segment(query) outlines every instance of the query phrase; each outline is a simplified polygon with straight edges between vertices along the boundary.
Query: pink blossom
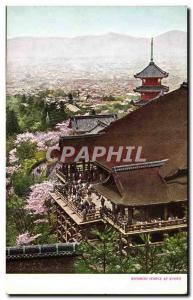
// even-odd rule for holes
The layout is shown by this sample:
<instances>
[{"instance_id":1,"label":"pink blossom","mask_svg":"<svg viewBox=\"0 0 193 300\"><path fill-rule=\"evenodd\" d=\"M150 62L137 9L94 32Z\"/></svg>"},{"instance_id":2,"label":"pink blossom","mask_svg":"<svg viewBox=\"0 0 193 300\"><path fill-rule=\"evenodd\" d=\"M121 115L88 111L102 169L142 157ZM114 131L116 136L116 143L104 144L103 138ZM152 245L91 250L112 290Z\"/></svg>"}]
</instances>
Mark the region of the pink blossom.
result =
<instances>
[{"instance_id":1,"label":"pink blossom","mask_svg":"<svg viewBox=\"0 0 193 300\"><path fill-rule=\"evenodd\" d=\"M65 136L69 135L70 131L71 133L71 129L69 127L69 120L65 121L67 122L64 122L56 124L55 128L64 135L67 135Z\"/></svg>"},{"instance_id":2,"label":"pink blossom","mask_svg":"<svg viewBox=\"0 0 193 300\"><path fill-rule=\"evenodd\" d=\"M16 157L17 151L17 149L16 148L12 149L9 153L9 163L11 164L15 164L18 160L17 155Z\"/></svg>"},{"instance_id":3,"label":"pink blossom","mask_svg":"<svg viewBox=\"0 0 193 300\"><path fill-rule=\"evenodd\" d=\"M40 236L42 235L40 234L38 234L30 237L29 232L28 232L21 234L17 237L16 242L17 245L22 245L29 244L35 240Z\"/></svg>"},{"instance_id":4,"label":"pink blossom","mask_svg":"<svg viewBox=\"0 0 193 300\"><path fill-rule=\"evenodd\" d=\"M16 139L15 144L17 146L21 145L21 143L28 141L30 141L37 144L38 151L39 150L46 150L47 147L52 146L58 143L61 136L65 135L69 135L71 133L71 129L68 128L69 121L65 121L67 122L64 122L56 124L55 129L57 129L53 131L43 132L30 133L28 132L20 134L18 134Z\"/></svg>"},{"instance_id":5,"label":"pink blossom","mask_svg":"<svg viewBox=\"0 0 193 300\"><path fill-rule=\"evenodd\" d=\"M44 150L45 150L45 146L44 142L41 141L37 143L37 147L39 151Z\"/></svg>"},{"instance_id":6,"label":"pink blossom","mask_svg":"<svg viewBox=\"0 0 193 300\"><path fill-rule=\"evenodd\" d=\"M52 181L45 181L39 184L36 184L30 188L31 190L31 192L28 198L27 199L27 204L25 208L30 212L28 213L32 212L34 214L42 214L46 213L45 200L46 202L49 198L49 194L54 188L54 182Z\"/></svg>"},{"instance_id":7,"label":"pink blossom","mask_svg":"<svg viewBox=\"0 0 193 300\"><path fill-rule=\"evenodd\" d=\"M13 173L19 170L20 166L21 165L13 165L15 166L10 166L6 167L6 171L7 175L11 175L9 176L13 175Z\"/></svg>"},{"instance_id":8,"label":"pink blossom","mask_svg":"<svg viewBox=\"0 0 193 300\"><path fill-rule=\"evenodd\" d=\"M8 186L11 182L10 178L6 178L6 186Z\"/></svg>"},{"instance_id":9,"label":"pink blossom","mask_svg":"<svg viewBox=\"0 0 193 300\"><path fill-rule=\"evenodd\" d=\"M48 220L46 219L38 219L33 222L35 224L45 223L48 223Z\"/></svg>"},{"instance_id":10,"label":"pink blossom","mask_svg":"<svg viewBox=\"0 0 193 300\"><path fill-rule=\"evenodd\" d=\"M26 133L18 134L16 139L15 141L15 145L17 146L24 142L30 141L32 142L36 142L35 140L35 136L34 134L29 132L24 132Z\"/></svg>"},{"instance_id":11,"label":"pink blossom","mask_svg":"<svg viewBox=\"0 0 193 300\"><path fill-rule=\"evenodd\" d=\"M133 108L129 108L127 111L128 114L132 112L133 110Z\"/></svg>"}]
</instances>

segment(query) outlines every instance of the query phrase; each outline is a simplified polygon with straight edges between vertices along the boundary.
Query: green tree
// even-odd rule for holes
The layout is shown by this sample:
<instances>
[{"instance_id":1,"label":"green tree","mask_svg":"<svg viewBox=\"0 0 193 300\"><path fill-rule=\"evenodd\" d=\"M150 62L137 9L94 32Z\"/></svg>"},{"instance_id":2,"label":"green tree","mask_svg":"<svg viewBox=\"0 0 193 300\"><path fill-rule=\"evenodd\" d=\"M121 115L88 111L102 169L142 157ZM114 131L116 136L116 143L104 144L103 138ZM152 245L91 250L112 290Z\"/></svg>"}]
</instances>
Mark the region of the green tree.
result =
<instances>
[{"instance_id":1,"label":"green tree","mask_svg":"<svg viewBox=\"0 0 193 300\"><path fill-rule=\"evenodd\" d=\"M22 96L22 102L25 103L26 103L26 95L24 93Z\"/></svg>"},{"instance_id":2,"label":"green tree","mask_svg":"<svg viewBox=\"0 0 193 300\"><path fill-rule=\"evenodd\" d=\"M6 127L8 137L10 135L14 135L12 134L18 133L20 132L20 128L18 122L16 114L12 109L11 111L8 107L7 109L6 118Z\"/></svg>"},{"instance_id":3,"label":"green tree","mask_svg":"<svg viewBox=\"0 0 193 300\"><path fill-rule=\"evenodd\" d=\"M11 246L15 245L15 241L17 236L23 232L28 231L29 231L33 224L31 220L31 216L26 214L26 212L24 208L25 204L25 200L22 198L14 194L15 195L11 195L7 198L6 205L6 245Z\"/></svg>"},{"instance_id":4,"label":"green tree","mask_svg":"<svg viewBox=\"0 0 193 300\"><path fill-rule=\"evenodd\" d=\"M119 235L116 231L106 225L105 228L100 230L96 228L92 229L90 232L96 239L93 241L88 240L81 243L79 247L78 253L79 255L75 263L75 272L78 273L125 273L129 269L132 273L135 269L135 265L133 260L130 256L126 257L122 255L119 246Z\"/></svg>"},{"instance_id":5,"label":"green tree","mask_svg":"<svg viewBox=\"0 0 193 300\"><path fill-rule=\"evenodd\" d=\"M21 197L26 196L30 186L33 185L34 181L32 177L25 172L23 171L19 171L21 172L14 173L11 178L11 182L13 186L14 190L17 195Z\"/></svg>"},{"instance_id":6,"label":"green tree","mask_svg":"<svg viewBox=\"0 0 193 300\"><path fill-rule=\"evenodd\" d=\"M148 274L155 273L160 273L160 268L161 260L159 256L158 257L159 252L160 254L161 248L159 245L155 245L151 243L150 236L151 238L150 234L145 233L140 235L141 240L143 241L143 245L136 245L134 250L133 252L133 256L135 260L135 262L138 267L136 271L138 273Z\"/></svg>"},{"instance_id":7,"label":"green tree","mask_svg":"<svg viewBox=\"0 0 193 300\"><path fill-rule=\"evenodd\" d=\"M73 104L73 99L74 101L72 93L69 93L68 96L68 102L72 104Z\"/></svg>"},{"instance_id":8,"label":"green tree","mask_svg":"<svg viewBox=\"0 0 193 300\"><path fill-rule=\"evenodd\" d=\"M96 242L89 241L85 241L80 244L78 253L79 255L75 263L75 273L119 273L150 274L155 273L157 274L166 273L170 274L175 273L187 273L187 237L186 233L179 233L171 237L166 238L162 245L156 245L151 243L149 234L142 234L140 236L143 241L143 245L136 245L124 252L118 233L106 227L104 231L102 232L97 229L91 231L97 238Z\"/></svg>"},{"instance_id":9,"label":"green tree","mask_svg":"<svg viewBox=\"0 0 193 300\"><path fill-rule=\"evenodd\" d=\"M25 141L27 142L22 142L17 148L17 155L20 161L21 162L26 159L30 159L34 158L37 150L37 145L34 143L30 141Z\"/></svg>"},{"instance_id":10,"label":"green tree","mask_svg":"<svg viewBox=\"0 0 193 300\"><path fill-rule=\"evenodd\" d=\"M62 102L58 103L52 103L48 106L47 107L44 113L44 120L43 122L45 126L46 122L46 115L48 111L49 119L50 117L49 126L47 124L47 127L52 128L58 123L62 122L68 118L68 115L64 107L64 103Z\"/></svg>"},{"instance_id":11,"label":"green tree","mask_svg":"<svg viewBox=\"0 0 193 300\"><path fill-rule=\"evenodd\" d=\"M185 232L180 232L182 233L178 233L173 236L166 238L162 251L159 255L157 255L161 257L160 272L161 273L187 273L188 257L188 252L187 254L188 248L187 233Z\"/></svg>"},{"instance_id":12,"label":"green tree","mask_svg":"<svg viewBox=\"0 0 193 300\"><path fill-rule=\"evenodd\" d=\"M8 137L7 135L6 142L6 154L7 164L9 160L9 153L14 147L15 138L14 136L10 136Z\"/></svg>"}]
</instances>

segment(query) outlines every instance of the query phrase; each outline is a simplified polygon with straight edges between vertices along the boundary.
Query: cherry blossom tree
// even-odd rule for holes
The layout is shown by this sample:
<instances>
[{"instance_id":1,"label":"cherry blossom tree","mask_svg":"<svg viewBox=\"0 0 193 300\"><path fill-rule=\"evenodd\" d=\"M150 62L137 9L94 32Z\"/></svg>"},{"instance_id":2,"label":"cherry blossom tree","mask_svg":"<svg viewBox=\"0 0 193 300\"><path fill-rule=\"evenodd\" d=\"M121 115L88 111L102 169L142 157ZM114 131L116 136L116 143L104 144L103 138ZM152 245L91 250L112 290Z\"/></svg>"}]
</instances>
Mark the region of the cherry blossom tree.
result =
<instances>
[{"instance_id":1,"label":"cherry blossom tree","mask_svg":"<svg viewBox=\"0 0 193 300\"><path fill-rule=\"evenodd\" d=\"M37 184L33 185L30 189L31 191L28 198L27 199L27 203L26 207L25 207L29 214L41 215L46 213L47 211L45 204L45 203L49 198L49 193L53 191L54 187L54 181L44 181L44 182Z\"/></svg>"},{"instance_id":2,"label":"cherry blossom tree","mask_svg":"<svg viewBox=\"0 0 193 300\"><path fill-rule=\"evenodd\" d=\"M9 153L9 163L12 165L18 162L19 159L18 158L16 155L17 153L17 149L16 148L12 149Z\"/></svg>"},{"instance_id":3,"label":"cherry blossom tree","mask_svg":"<svg viewBox=\"0 0 193 300\"><path fill-rule=\"evenodd\" d=\"M66 121L61 123L56 124L55 129L56 130L45 132L39 132L33 133L27 132L20 134L18 134L15 141L15 145L16 147L20 145L20 144L24 142L29 141L36 143L37 145L38 150L45 150L48 148L46 147L52 146L58 143L61 136L66 135L66 136L70 134L72 131L69 127L68 129L69 121Z\"/></svg>"},{"instance_id":4,"label":"cherry blossom tree","mask_svg":"<svg viewBox=\"0 0 193 300\"><path fill-rule=\"evenodd\" d=\"M19 245L25 245L30 244L34 241L40 236L41 236L41 234L33 235L35 236L30 236L29 232L25 232L25 233L19 235L16 240L16 244Z\"/></svg>"},{"instance_id":5,"label":"cherry blossom tree","mask_svg":"<svg viewBox=\"0 0 193 300\"><path fill-rule=\"evenodd\" d=\"M10 166L6 167L6 172L8 176L14 175L12 174L20 169L20 165L13 165L15 166Z\"/></svg>"},{"instance_id":6,"label":"cherry blossom tree","mask_svg":"<svg viewBox=\"0 0 193 300\"><path fill-rule=\"evenodd\" d=\"M22 144L26 142L30 142L37 145L37 150L46 151L48 147L55 145L59 142L60 137L66 135L70 135L72 131L68 128L69 122L65 122L59 123L55 126L55 130L50 131L46 132L37 132L35 133L27 132L17 135L14 144L15 148L10 151L8 160L9 164L6 170L7 176L9 180L7 180L8 186L11 182L10 177L22 167L23 160L19 166L19 159L17 156L17 151ZM49 193L53 191L55 182L50 180L48 181L44 181L41 183L36 184L30 187L30 191L29 195L26 200L25 210L29 216L32 215L33 224L38 226L50 226L50 219L49 210L46 206L47 201L50 200ZM31 243L37 239L42 234L38 234L31 236L28 231L24 233L22 233L18 236L16 241L17 245L26 245Z\"/></svg>"}]
</instances>

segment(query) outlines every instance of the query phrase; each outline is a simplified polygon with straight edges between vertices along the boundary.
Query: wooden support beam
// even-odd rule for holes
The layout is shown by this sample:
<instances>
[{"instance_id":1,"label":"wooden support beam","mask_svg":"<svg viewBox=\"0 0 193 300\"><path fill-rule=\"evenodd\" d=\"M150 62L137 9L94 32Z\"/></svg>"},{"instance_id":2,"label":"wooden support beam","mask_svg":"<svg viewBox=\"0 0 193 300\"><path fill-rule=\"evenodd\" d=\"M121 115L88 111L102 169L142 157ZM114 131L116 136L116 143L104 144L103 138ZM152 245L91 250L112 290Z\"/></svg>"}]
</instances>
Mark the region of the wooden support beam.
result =
<instances>
[{"instance_id":1,"label":"wooden support beam","mask_svg":"<svg viewBox=\"0 0 193 300\"><path fill-rule=\"evenodd\" d=\"M164 220L167 220L168 218L168 208L167 204L164 204L164 217L163 215Z\"/></svg>"},{"instance_id":2,"label":"wooden support beam","mask_svg":"<svg viewBox=\"0 0 193 300\"><path fill-rule=\"evenodd\" d=\"M128 221L129 225L132 225L133 223L133 208L128 208Z\"/></svg>"}]
</instances>

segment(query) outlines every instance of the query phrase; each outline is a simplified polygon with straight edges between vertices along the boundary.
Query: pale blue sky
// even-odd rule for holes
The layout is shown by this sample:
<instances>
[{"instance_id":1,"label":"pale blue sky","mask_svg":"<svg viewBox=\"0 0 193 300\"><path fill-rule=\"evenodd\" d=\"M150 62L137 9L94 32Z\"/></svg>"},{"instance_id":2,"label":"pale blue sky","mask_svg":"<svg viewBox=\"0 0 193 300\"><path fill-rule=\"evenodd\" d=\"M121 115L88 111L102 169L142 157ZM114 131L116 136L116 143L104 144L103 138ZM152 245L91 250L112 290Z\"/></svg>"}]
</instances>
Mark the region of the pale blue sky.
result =
<instances>
[{"instance_id":1,"label":"pale blue sky","mask_svg":"<svg viewBox=\"0 0 193 300\"><path fill-rule=\"evenodd\" d=\"M42 37L70 37L84 35L104 34L110 32L116 32L141 37L151 37L170 30L187 30L187 6L160 6L148 7L108 6L85 6L87 7L75 6L70 7L64 6L7 6L7 34L8 38L25 36Z\"/></svg>"}]
</instances>

